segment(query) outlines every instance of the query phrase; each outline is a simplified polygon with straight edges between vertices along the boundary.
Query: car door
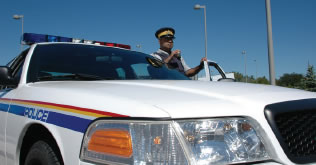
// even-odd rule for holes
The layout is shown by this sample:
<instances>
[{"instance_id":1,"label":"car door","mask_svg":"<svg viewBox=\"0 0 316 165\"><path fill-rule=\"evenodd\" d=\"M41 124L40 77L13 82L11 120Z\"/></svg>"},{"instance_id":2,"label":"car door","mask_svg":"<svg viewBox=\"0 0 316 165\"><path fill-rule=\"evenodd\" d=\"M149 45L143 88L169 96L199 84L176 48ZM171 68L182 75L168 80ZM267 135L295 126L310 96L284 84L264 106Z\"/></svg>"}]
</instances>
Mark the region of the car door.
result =
<instances>
[{"instance_id":1,"label":"car door","mask_svg":"<svg viewBox=\"0 0 316 165\"><path fill-rule=\"evenodd\" d=\"M7 164L7 160L6 159L7 155L6 148L6 130L13 126L7 126L7 118L9 111L11 99L14 98L15 95L17 91L16 87L18 86L14 84L10 85L5 85L0 83L0 164ZM15 80L15 82L19 82L22 71L22 68L26 54L28 50L26 50L23 52L16 58L7 65L12 71L12 75Z\"/></svg>"},{"instance_id":2,"label":"car door","mask_svg":"<svg viewBox=\"0 0 316 165\"><path fill-rule=\"evenodd\" d=\"M7 113L9 106L6 102L1 99L9 92L9 90L3 89L1 89L0 92L0 125L0 162L4 162L5 160L5 137L6 119ZM2 86L1 86L1 88L5 88Z\"/></svg>"}]
</instances>

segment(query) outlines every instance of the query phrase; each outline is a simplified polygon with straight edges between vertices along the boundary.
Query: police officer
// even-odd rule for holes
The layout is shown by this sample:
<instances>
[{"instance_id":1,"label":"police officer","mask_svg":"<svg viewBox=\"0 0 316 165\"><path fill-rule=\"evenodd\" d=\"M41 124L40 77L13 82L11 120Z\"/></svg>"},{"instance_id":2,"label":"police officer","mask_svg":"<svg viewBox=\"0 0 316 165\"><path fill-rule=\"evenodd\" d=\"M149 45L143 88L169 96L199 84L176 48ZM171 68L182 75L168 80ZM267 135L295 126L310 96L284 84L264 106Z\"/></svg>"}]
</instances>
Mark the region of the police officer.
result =
<instances>
[{"instance_id":1,"label":"police officer","mask_svg":"<svg viewBox=\"0 0 316 165\"><path fill-rule=\"evenodd\" d=\"M189 77L191 77L197 74L201 70L204 68L203 65L203 61L206 61L206 58L202 58L199 65L193 68L190 68L185 62L181 55L181 51L177 49L177 50L172 51L173 45L173 41L175 38L175 30L172 28L168 27L164 27L156 31L155 35L158 40L160 45L160 49L157 51L151 54L152 55L166 63L168 68L173 69L175 69Z\"/></svg>"}]
</instances>

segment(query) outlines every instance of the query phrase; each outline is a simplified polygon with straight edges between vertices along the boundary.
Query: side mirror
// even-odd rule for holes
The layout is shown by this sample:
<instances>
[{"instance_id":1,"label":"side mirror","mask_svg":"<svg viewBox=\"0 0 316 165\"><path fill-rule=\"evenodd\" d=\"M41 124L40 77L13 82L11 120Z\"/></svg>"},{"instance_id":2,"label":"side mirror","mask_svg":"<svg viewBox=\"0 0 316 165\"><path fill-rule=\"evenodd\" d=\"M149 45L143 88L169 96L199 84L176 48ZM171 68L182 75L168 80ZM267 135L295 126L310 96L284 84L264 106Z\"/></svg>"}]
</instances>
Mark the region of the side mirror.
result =
<instances>
[{"instance_id":1,"label":"side mirror","mask_svg":"<svg viewBox=\"0 0 316 165\"><path fill-rule=\"evenodd\" d=\"M236 80L232 78L221 78L219 79L218 80L218 81L223 82L236 82Z\"/></svg>"},{"instance_id":2,"label":"side mirror","mask_svg":"<svg viewBox=\"0 0 316 165\"><path fill-rule=\"evenodd\" d=\"M13 80L11 70L9 67L5 66L0 66L0 85L18 85L14 82L14 78Z\"/></svg>"}]
</instances>

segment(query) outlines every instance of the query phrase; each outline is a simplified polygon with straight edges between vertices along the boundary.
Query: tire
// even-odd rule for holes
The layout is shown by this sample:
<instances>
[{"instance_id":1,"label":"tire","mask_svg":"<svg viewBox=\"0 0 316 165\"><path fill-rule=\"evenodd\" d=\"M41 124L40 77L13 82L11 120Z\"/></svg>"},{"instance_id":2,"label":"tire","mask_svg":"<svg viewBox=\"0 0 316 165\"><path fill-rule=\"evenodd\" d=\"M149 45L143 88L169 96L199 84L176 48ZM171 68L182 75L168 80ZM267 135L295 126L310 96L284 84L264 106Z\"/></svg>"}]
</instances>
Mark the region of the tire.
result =
<instances>
[{"instance_id":1,"label":"tire","mask_svg":"<svg viewBox=\"0 0 316 165\"><path fill-rule=\"evenodd\" d=\"M34 143L27 154L24 165L62 165L61 161L60 160L59 161L56 153L49 144L43 141L38 141Z\"/></svg>"}]
</instances>

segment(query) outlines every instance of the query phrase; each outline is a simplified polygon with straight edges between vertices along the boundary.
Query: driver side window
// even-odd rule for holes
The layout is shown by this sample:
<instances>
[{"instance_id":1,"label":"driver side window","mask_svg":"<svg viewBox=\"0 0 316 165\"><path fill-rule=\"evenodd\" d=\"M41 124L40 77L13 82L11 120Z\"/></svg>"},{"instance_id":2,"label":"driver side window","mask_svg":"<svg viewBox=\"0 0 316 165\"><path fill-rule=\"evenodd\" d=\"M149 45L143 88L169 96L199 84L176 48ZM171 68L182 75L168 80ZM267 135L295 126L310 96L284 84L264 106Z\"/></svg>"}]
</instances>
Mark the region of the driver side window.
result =
<instances>
[{"instance_id":1,"label":"driver side window","mask_svg":"<svg viewBox=\"0 0 316 165\"><path fill-rule=\"evenodd\" d=\"M24 59L22 63L22 64L19 65L15 74L16 75L13 75L14 82L19 83L21 76L23 67Z\"/></svg>"},{"instance_id":2,"label":"driver side window","mask_svg":"<svg viewBox=\"0 0 316 165\"><path fill-rule=\"evenodd\" d=\"M13 83L9 85L3 86L2 85L1 89L8 88L16 88L20 80L22 72L22 68L23 68L25 58L29 50L30 49L26 49L18 56L7 65L9 68L11 73L10 77L11 76L13 80Z\"/></svg>"}]
</instances>

